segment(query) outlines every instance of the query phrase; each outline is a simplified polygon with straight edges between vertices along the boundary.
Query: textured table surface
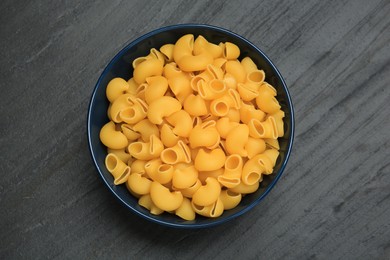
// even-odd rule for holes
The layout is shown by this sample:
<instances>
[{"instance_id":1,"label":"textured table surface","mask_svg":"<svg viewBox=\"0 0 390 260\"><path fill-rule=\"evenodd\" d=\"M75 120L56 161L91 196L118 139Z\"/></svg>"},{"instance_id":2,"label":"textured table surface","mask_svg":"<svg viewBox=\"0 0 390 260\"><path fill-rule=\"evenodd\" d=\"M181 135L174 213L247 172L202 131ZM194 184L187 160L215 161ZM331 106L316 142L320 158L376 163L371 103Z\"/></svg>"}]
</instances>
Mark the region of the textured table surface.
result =
<instances>
[{"instance_id":1,"label":"textured table surface","mask_svg":"<svg viewBox=\"0 0 390 260\"><path fill-rule=\"evenodd\" d=\"M389 0L293 1L102 1L26 1L4 0L0 2L0 72L1 82L0 109L0 259L106 258L161 259L221 258L294 259L390 259L390 48L390 4ZM277 64L289 87L295 107L296 131L293 153L284 174L277 185L260 205L246 214L224 225L204 230L176 230L150 223L129 212L110 194L95 170L89 155L86 134L86 116L89 99L98 77L111 58L128 43L145 33L166 25L191 22L211 24L227 28L245 37L261 48Z\"/></svg>"}]
</instances>

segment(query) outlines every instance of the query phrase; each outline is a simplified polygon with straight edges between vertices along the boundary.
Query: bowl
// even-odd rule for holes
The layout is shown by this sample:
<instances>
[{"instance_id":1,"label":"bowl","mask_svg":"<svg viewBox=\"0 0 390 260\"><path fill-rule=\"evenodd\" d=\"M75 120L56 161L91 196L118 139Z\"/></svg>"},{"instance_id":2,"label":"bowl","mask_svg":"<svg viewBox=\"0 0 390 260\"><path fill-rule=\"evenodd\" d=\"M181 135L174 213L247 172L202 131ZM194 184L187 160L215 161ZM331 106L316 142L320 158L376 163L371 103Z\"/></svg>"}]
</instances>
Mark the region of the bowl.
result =
<instances>
[{"instance_id":1,"label":"bowl","mask_svg":"<svg viewBox=\"0 0 390 260\"><path fill-rule=\"evenodd\" d=\"M271 61L260 49L243 37L228 30L210 25L196 24L182 24L165 27L155 30L140 37L123 48L108 64L100 76L93 91L88 110L87 129L89 147L93 162L102 180L115 197L127 208L141 217L156 223L171 227L182 228L203 228L213 226L227 222L243 214L259 204L275 185L281 176L287 164L292 148L294 133L294 120L293 107L287 87L279 71ZM99 139L99 133L102 126L108 122L107 109L109 104L105 93L108 82L115 77L120 77L128 79L132 76L132 62L135 58L147 55L152 47L158 48L167 43L174 43L185 34L203 35L208 41L216 43L229 41L237 45L241 51L240 61L245 56L251 57L258 67L264 70L266 74L266 81L275 87L278 93L277 98L285 114L284 122L285 130L285 135L279 139L280 147L280 155L275 165L273 174L265 176L258 190L254 193L246 195L237 207L226 211L219 218L206 218L198 215L194 221L186 221L173 214L165 213L161 215L153 215L146 209L138 205L138 201L127 189L124 185L114 185L113 178L105 166L106 148Z\"/></svg>"}]
</instances>

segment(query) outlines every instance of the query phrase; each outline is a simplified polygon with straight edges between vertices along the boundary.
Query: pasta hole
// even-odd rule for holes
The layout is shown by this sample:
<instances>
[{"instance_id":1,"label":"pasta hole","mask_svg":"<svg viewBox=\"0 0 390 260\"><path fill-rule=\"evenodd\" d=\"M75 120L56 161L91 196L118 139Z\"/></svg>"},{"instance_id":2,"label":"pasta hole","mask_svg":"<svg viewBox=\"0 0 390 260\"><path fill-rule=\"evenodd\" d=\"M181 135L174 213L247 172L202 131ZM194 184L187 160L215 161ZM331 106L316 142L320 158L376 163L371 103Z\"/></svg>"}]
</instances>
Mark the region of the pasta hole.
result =
<instances>
[{"instance_id":1,"label":"pasta hole","mask_svg":"<svg viewBox=\"0 0 390 260\"><path fill-rule=\"evenodd\" d=\"M255 71L251 72L248 76L248 79L253 82L262 82L264 81L264 77L265 75L263 71Z\"/></svg>"},{"instance_id":2,"label":"pasta hole","mask_svg":"<svg viewBox=\"0 0 390 260\"><path fill-rule=\"evenodd\" d=\"M227 190L227 195L230 197L235 197L239 195L239 194L234 192L230 190Z\"/></svg>"},{"instance_id":3,"label":"pasta hole","mask_svg":"<svg viewBox=\"0 0 390 260\"><path fill-rule=\"evenodd\" d=\"M137 142L138 143L134 143L130 144L129 149L130 150L134 152L135 153L140 153L142 150L142 144Z\"/></svg>"},{"instance_id":4,"label":"pasta hole","mask_svg":"<svg viewBox=\"0 0 390 260\"><path fill-rule=\"evenodd\" d=\"M228 109L229 109L226 103L222 102L220 102L216 104L215 107L216 112L221 116L226 115L228 113Z\"/></svg>"},{"instance_id":5,"label":"pasta hole","mask_svg":"<svg viewBox=\"0 0 390 260\"><path fill-rule=\"evenodd\" d=\"M178 158L178 156L176 152L174 150L170 149L167 149L162 152L161 156L166 163L172 164L176 162L177 162Z\"/></svg>"},{"instance_id":6,"label":"pasta hole","mask_svg":"<svg viewBox=\"0 0 390 260\"><path fill-rule=\"evenodd\" d=\"M126 167L122 174L119 177L116 181L116 182L121 183L122 183L127 180L128 177L130 173L130 168L128 167Z\"/></svg>"},{"instance_id":7,"label":"pasta hole","mask_svg":"<svg viewBox=\"0 0 390 260\"><path fill-rule=\"evenodd\" d=\"M173 166L165 164L160 166L159 165L158 171L161 172L165 172L169 171L172 167Z\"/></svg>"},{"instance_id":8,"label":"pasta hole","mask_svg":"<svg viewBox=\"0 0 390 260\"><path fill-rule=\"evenodd\" d=\"M195 209L199 211L202 211L204 208L204 206L200 206L195 204L193 204Z\"/></svg>"},{"instance_id":9,"label":"pasta hole","mask_svg":"<svg viewBox=\"0 0 390 260\"><path fill-rule=\"evenodd\" d=\"M118 161L116 157L114 155L110 154L108 156L107 154L106 161L106 165L107 169L111 172L115 169L118 163Z\"/></svg>"},{"instance_id":10,"label":"pasta hole","mask_svg":"<svg viewBox=\"0 0 390 260\"><path fill-rule=\"evenodd\" d=\"M253 122L253 123L256 130L260 135L263 135L265 131L264 127L263 126L260 122L256 121Z\"/></svg>"},{"instance_id":11,"label":"pasta hole","mask_svg":"<svg viewBox=\"0 0 390 260\"><path fill-rule=\"evenodd\" d=\"M240 162L239 158L237 157L239 156L232 156L227 160L226 161L225 168L230 169L235 169L239 166Z\"/></svg>"},{"instance_id":12,"label":"pasta hole","mask_svg":"<svg viewBox=\"0 0 390 260\"><path fill-rule=\"evenodd\" d=\"M122 116L120 117L129 118L133 118L135 115L135 109L131 107L125 110L122 110L120 114Z\"/></svg>"},{"instance_id":13,"label":"pasta hole","mask_svg":"<svg viewBox=\"0 0 390 260\"><path fill-rule=\"evenodd\" d=\"M226 88L224 82L220 80L214 80L210 82L210 85L213 91L219 93L219 92L223 92L225 89Z\"/></svg>"},{"instance_id":14,"label":"pasta hole","mask_svg":"<svg viewBox=\"0 0 390 260\"><path fill-rule=\"evenodd\" d=\"M256 172L251 172L247 177L247 182L249 185L253 185L254 184L258 181L259 181L260 177L260 174Z\"/></svg>"}]
</instances>

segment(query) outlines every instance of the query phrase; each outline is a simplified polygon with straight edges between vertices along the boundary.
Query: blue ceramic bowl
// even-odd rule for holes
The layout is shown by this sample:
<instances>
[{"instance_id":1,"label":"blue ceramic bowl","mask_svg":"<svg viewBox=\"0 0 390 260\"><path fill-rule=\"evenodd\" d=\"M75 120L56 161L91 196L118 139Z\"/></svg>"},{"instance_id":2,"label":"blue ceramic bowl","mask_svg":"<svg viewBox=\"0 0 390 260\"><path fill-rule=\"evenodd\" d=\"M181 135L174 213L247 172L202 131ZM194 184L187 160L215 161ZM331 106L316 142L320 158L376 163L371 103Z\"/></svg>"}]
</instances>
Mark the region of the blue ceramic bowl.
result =
<instances>
[{"instance_id":1,"label":"blue ceramic bowl","mask_svg":"<svg viewBox=\"0 0 390 260\"><path fill-rule=\"evenodd\" d=\"M204 228L227 222L245 213L258 204L271 190L281 176L287 163L292 147L294 132L294 120L293 107L287 87L280 73L268 57L257 47L243 37L225 29L208 25L188 24L170 26L155 30L140 37L128 45L117 54L109 63L102 73L93 91L88 110L88 136L89 146L93 161L100 176L113 195L120 200L123 205L140 216L153 222L172 227L183 228ZM216 43L229 41L236 44L241 49L241 59L246 56L251 57L258 66L266 72L266 80L276 88L278 93L277 97L285 114L284 122L285 126L285 136L279 139L280 145L280 155L274 169L274 173L265 177L259 188L255 193L247 195L236 208L224 212L222 216L214 219L198 216L192 221L185 221L174 215L166 213L157 216L150 214L148 210L138 205L136 198L131 195L124 185L115 186L111 175L107 170L104 162L107 154L106 147L100 142L99 133L102 126L108 122L107 109L109 104L105 94L107 84L113 77L121 77L127 79L132 76L132 69L131 64L134 59L141 56L146 56L153 47L157 48L168 43L175 43L181 36L188 34L203 35L208 41Z\"/></svg>"}]
</instances>

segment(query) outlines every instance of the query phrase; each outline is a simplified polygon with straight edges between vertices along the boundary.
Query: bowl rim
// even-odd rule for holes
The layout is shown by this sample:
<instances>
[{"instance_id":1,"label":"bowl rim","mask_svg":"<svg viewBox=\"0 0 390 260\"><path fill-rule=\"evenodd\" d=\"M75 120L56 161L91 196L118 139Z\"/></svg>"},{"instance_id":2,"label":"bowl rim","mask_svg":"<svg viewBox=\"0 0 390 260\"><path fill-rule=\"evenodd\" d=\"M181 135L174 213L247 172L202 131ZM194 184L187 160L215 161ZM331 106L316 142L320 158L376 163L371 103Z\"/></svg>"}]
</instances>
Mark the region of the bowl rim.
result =
<instances>
[{"instance_id":1,"label":"bowl rim","mask_svg":"<svg viewBox=\"0 0 390 260\"><path fill-rule=\"evenodd\" d=\"M166 26L154 30L142 35L129 43L118 52L108 63L100 75L94 88L89 102L87 118L87 134L89 151L95 167L104 183L115 197L125 206L137 215L152 222L166 226L176 228L194 229L211 227L228 222L242 215L252 209L264 199L277 183L284 171L291 154L294 139L295 127L294 110L293 105L289 91L283 77L275 65L263 51L247 39L225 28L207 24L185 23ZM183 223L174 223L162 220L158 218L159 216L152 217L141 212L131 206L114 191L112 186L105 177L98 165L98 163L92 148L91 121L92 107L95 99L96 93L103 79L110 70L114 63L119 59L132 47L142 41L156 34L176 29L187 29L197 28L212 29L226 34L239 39L249 45L262 55L276 73L276 76L280 79L283 88L286 94L286 97L290 114L290 129L291 135L289 139L285 158L278 172L275 177L262 194L243 209L225 218L217 218L213 221L208 223L191 223L187 224Z\"/></svg>"}]
</instances>

